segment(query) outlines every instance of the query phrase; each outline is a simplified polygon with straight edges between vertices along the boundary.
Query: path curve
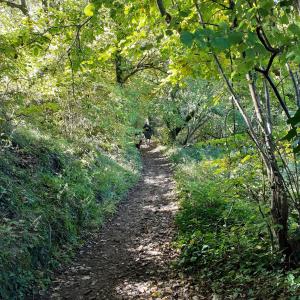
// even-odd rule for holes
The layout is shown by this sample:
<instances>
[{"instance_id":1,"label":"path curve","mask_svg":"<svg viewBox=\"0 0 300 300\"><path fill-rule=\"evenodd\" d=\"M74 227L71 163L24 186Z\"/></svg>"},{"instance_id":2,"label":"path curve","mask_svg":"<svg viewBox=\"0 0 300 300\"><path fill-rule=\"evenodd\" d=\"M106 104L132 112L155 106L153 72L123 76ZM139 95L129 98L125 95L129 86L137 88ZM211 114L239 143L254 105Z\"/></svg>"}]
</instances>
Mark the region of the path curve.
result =
<instances>
[{"instance_id":1,"label":"path curve","mask_svg":"<svg viewBox=\"0 0 300 300\"><path fill-rule=\"evenodd\" d=\"M83 247L78 256L69 268L57 277L47 299L75 299L110 299L190 299L194 300L208 299L199 295L199 288L193 284L192 279L187 277L183 274L176 272L171 263L179 255L170 247L176 233L174 223L174 216L178 208L175 197L174 182L172 181L170 164L156 147L146 149L142 149L143 165L143 174L136 187L129 193L126 201L121 204L115 217L103 227L97 236Z\"/></svg>"}]
</instances>

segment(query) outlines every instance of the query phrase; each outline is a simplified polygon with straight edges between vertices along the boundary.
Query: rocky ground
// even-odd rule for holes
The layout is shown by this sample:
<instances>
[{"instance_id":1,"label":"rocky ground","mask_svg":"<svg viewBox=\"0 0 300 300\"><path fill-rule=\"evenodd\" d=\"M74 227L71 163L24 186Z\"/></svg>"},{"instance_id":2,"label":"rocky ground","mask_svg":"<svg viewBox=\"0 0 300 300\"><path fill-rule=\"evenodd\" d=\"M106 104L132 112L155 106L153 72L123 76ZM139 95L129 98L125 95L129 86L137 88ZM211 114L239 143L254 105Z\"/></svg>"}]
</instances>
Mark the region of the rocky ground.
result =
<instances>
[{"instance_id":1,"label":"rocky ground","mask_svg":"<svg viewBox=\"0 0 300 300\"><path fill-rule=\"evenodd\" d=\"M138 184L128 195L127 199L121 204L115 217L104 226L99 233L82 248L73 263L63 273L58 274L47 296L41 299L110 299L190 299L194 300L211 298L203 296L206 292L201 290L191 279L171 266L178 254L172 247L172 242L176 234L176 229L174 225L174 216L178 208L175 197L174 184L172 179L170 165L168 161L156 147L149 147L142 150L144 168L142 177Z\"/></svg>"}]
</instances>

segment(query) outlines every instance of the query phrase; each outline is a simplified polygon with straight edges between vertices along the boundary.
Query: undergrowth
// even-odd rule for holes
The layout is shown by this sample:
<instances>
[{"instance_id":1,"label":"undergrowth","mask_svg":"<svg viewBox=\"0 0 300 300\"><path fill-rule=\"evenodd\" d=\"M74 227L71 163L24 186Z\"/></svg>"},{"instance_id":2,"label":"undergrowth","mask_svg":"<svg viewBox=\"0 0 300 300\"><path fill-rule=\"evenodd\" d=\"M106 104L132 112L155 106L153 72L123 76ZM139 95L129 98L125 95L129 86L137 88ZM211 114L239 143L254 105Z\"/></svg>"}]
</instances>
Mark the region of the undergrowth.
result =
<instances>
[{"instance_id":1,"label":"undergrowth","mask_svg":"<svg viewBox=\"0 0 300 300\"><path fill-rule=\"evenodd\" d=\"M276 246L272 240L270 233L269 207L260 199L256 199L247 187L251 186L254 194L264 188L257 183L263 181L258 176L264 176L260 170L260 161L251 147L242 136L229 141L224 139L201 143L185 148L174 148L169 151L171 159L176 166L176 179L180 202L180 209L176 219L179 231L178 238L176 244L181 251L178 267L183 268L197 278L202 285L212 293L219 295L223 299L300 299L300 269L285 270ZM296 223L291 218L290 223Z\"/></svg>"},{"instance_id":2,"label":"undergrowth","mask_svg":"<svg viewBox=\"0 0 300 300\"><path fill-rule=\"evenodd\" d=\"M137 180L140 167L140 160L137 151L131 146L125 147L115 160L107 155L92 144L77 144L71 141L54 139L50 137L40 135L38 131L26 129L20 129L13 131L8 131L1 133L0 146L0 294L0 299L24 299L26 295L33 294L39 289L46 287L51 277L51 272L61 264L69 260L77 246L81 244L85 233L101 225L106 217L114 212L117 203Z\"/></svg>"}]
</instances>

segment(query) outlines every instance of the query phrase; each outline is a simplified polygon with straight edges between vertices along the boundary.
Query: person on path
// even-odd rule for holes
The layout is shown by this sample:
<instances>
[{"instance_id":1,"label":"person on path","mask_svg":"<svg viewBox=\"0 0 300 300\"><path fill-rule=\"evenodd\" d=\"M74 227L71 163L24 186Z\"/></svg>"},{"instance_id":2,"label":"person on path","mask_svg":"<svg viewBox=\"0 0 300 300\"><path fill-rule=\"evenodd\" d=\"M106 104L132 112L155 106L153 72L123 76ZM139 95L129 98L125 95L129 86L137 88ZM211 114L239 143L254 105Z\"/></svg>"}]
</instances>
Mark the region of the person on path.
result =
<instances>
[{"instance_id":1,"label":"person on path","mask_svg":"<svg viewBox=\"0 0 300 300\"><path fill-rule=\"evenodd\" d=\"M143 127L143 131L146 141L148 145L151 143L151 138L153 134L153 130L152 129L148 123L144 123L146 124Z\"/></svg>"}]
</instances>

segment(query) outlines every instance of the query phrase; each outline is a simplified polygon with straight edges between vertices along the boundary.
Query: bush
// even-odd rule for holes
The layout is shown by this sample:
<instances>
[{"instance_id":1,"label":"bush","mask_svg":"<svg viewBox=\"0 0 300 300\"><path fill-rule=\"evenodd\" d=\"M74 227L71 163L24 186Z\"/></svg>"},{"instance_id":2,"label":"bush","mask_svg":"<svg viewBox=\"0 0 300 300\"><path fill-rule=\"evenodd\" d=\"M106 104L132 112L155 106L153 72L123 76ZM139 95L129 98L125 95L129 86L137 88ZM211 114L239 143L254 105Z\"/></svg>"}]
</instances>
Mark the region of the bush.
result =
<instances>
[{"instance_id":1,"label":"bush","mask_svg":"<svg viewBox=\"0 0 300 300\"><path fill-rule=\"evenodd\" d=\"M177 265L189 272L194 272L199 279L210 291L229 299L284 299L288 296L299 296L300 280L300 270L286 272L283 268L276 248L272 244L267 224L269 215L268 208L262 203L258 205L251 196L246 187L250 184L254 189L261 189L257 185L259 172L254 172L257 160L254 154L248 159L250 149L245 152L238 151L234 153L223 147L217 151L210 145L196 145L194 152L189 155L189 159L181 159L186 156L186 151L175 151L175 155L176 169L176 178L180 199L180 208L176 220L179 231L177 246L181 251L181 255ZM192 146L189 151L193 151Z\"/></svg>"}]
</instances>

